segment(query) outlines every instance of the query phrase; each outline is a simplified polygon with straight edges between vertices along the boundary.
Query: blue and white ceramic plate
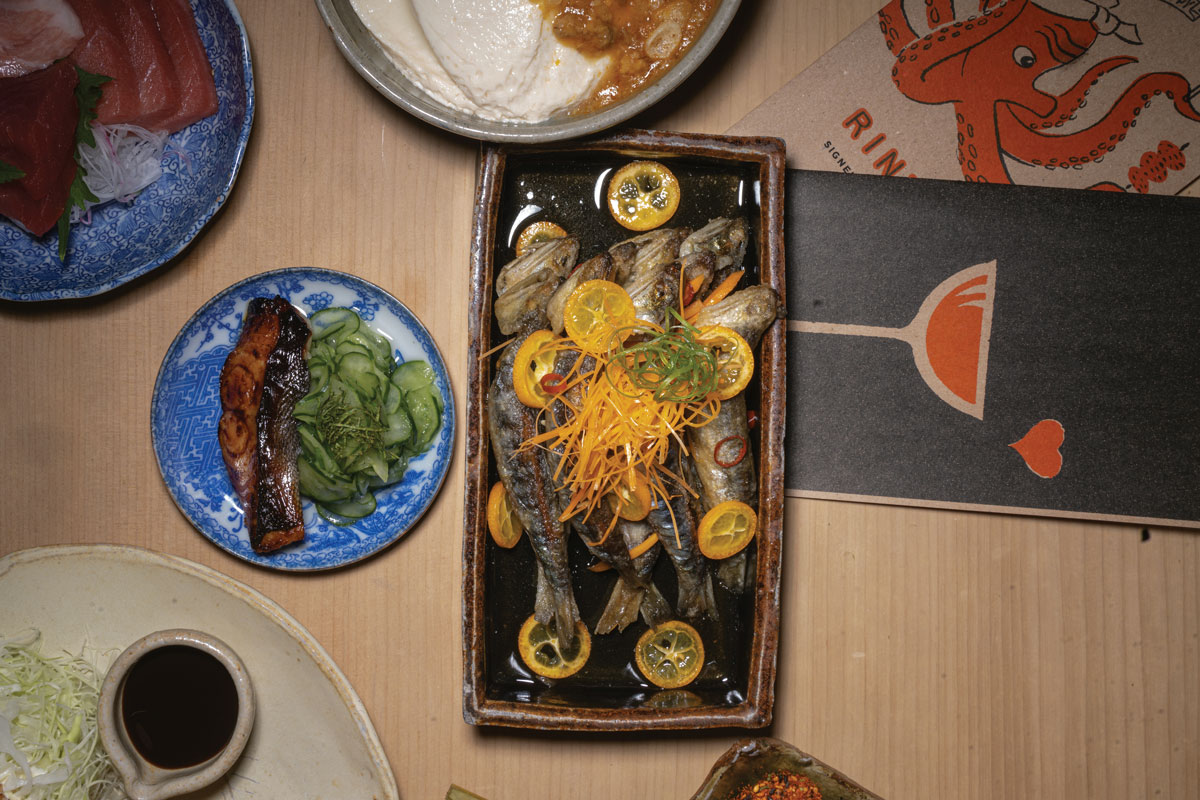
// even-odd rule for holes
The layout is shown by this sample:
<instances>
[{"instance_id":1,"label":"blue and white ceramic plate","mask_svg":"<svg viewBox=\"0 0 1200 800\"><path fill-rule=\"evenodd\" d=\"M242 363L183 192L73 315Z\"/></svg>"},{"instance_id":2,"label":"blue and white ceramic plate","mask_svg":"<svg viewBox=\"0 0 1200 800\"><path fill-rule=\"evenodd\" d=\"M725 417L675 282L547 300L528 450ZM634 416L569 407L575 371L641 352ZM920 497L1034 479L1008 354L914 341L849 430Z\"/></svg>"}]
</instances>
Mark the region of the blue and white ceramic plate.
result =
<instances>
[{"instance_id":1,"label":"blue and white ceramic plate","mask_svg":"<svg viewBox=\"0 0 1200 800\"><path fill-rule=\"evenodd\" d=\"M247 34L233 0L191 0L201 38L213 69L219 104L219 112L170 136L164 156L162 177L127 205L115 202L93 209L91 223L72 225L66 264L58 261L58 236L54 230L37 240L7 219L0 216L0 297L10 300L29 301L85 297L103 293L156 268L179 254L223 205L235 182L249 137L254 110L254 86Z\"/></svg>"},{"instance_id":2,"label":"blue and white ceramic plate","mask_svg":"<svg viewBox=\"0 0 1200 800\"><path fill-rule=\"evenodd\" d=\"M267 272L239 282L212 298L187 322L168 350L155 383L151 411L152 441L162 476L177 505L203 535L231 554L260 565L293 572L336 568L366 558L396 541L418 521L438 493L450 464L454 436L455 410L445 363L427 330L405 306L381 288L349 274L317 268L293 268ZM255 297L281 295L307 315L330 306L353 308L366 323L390 340L398 361L424 359L433 369L445 406L441 428L428 451L413 460L399 483L376 492L377 511L348 527L336 527L319 516L311 502L304 499L305 540L265 556L251 550L241 505L227 476L216 434L220 417L219 376L224 363L237 341L247 303Z\"/></svg>"}]
</instances>

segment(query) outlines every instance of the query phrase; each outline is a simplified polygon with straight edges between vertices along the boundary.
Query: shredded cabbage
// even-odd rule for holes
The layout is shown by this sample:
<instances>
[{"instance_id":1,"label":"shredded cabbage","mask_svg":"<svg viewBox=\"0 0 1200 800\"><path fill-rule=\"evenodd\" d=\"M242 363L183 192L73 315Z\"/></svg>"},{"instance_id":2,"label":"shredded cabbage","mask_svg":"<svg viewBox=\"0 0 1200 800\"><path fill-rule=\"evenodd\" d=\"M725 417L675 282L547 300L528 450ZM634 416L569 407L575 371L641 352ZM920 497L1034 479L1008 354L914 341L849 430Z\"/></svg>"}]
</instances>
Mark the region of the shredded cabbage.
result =
<instances>
[{"instance_id":1,"label":"shredded cabbage","mask_svg":"<svg viewBox=\"0 0 1200 800\"><path fill-rule=\"evenodd\" d=\"M40 633L30 630L9 638L0 637L0 798L11 800L116 800L124 797L118 774L100 743L96 721L101 674L86 658L67 655L52 657L41 654Z\"/></svg>"},{"instance_id":2,"label":"shredded cabbage","mask_svg":"<svg viewBox=\"0 0 1200 800\"><path fill-rule=\"evenodd\" d=\"M83 180L87 187L98 199L94 201L86 201L86 209L76 208L72 210L72 222L77 222L89 213L91 207L111 201L130 202L138 193L158 180L162 174L162 160L167 138L167 133L150 131L135 125L107 125L93 122L92 129L96 143L95 148L81 142L78 148L79 162L86 172Z\"/></svg>"}]
</instances>

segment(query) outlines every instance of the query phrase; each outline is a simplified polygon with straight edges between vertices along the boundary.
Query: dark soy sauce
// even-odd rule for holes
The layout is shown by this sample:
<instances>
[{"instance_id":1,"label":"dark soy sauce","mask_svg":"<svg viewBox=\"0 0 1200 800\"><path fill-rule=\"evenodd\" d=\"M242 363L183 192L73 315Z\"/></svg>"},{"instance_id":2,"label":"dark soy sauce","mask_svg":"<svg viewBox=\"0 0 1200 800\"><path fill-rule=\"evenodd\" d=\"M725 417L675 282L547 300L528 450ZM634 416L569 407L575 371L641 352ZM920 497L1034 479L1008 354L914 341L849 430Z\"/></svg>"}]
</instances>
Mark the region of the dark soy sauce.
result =
<instances>
[{"instance_id":1,"label":"dark soy sauce","mask_svg":"<svg viewBox=\"0 0 1200 800\"><path fill-rule=\"evenodd\" d=\"M235 683L223 663L207 652L187 645L171 645L148 652L137 661L126 676L121 709L124 724L133 745L146 760L162 768L173 769L193 766L208 760L223 750L230 740L237 721L239 706Z\"/></svg>"}]
</instances>

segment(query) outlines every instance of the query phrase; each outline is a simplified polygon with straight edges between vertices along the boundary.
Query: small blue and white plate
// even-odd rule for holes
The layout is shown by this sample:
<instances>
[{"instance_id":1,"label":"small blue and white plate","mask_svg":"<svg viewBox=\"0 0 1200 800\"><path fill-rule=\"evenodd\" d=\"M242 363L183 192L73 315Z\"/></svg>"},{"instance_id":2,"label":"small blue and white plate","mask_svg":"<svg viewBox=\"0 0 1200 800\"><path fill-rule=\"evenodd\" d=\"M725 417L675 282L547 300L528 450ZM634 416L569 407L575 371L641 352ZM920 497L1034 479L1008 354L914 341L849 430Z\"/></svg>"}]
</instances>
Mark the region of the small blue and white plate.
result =
<instances>
[{"instance_id":1,"label":"small blue and white plate","mask_svg":"<svg viewBox=\"0 0 1200 800\"><path fill-rule=\"evenodd\" d=\"M251 130L254 107L254 88L248 36L233 0L191 0L199 31L213 70L219 105L219 112L170 136L164 156L162 177L127 205L115 201L93 209L91 223L72 225L66 264L58 260L58 235L54 230L36 239L7 219L0 216L0 297L10 300L31 301L87 297L109 291L169 261L183 250L223 205L237 177Z\"/></svg>"},{"instance_id":2,"label":"small blue and white plate","mask_svg":"<svg viewBox=\"0 0 1200 800\"><path fill-rule=\"evenodd\" d=\"M151 410L151 435L160 471L176 504L204 536L229 553L256 564L288 571L314 571L339 567L371 556L399 539L418 521L438 493L450 465L456 416L446 366L428 331L402 303L375 285L347 273L315 268L291 268L262 273L235 284L208 301L184 326L167 351L155 384ZM326 307L349 307L391 342L398 361L425 360L435 372L436 385L445 402L442 427L427 452L412 460L400 483L376 491L377 511L347 527L337 527L318 516L312 503L304 498L305 540L268 555L257 554L251 548L240 502L233 490L220 451L217 430L222 411L219 396L219 373L238 339L247 303L254 297L281 295L308 316Z\"/></svg>"}]
</instances>

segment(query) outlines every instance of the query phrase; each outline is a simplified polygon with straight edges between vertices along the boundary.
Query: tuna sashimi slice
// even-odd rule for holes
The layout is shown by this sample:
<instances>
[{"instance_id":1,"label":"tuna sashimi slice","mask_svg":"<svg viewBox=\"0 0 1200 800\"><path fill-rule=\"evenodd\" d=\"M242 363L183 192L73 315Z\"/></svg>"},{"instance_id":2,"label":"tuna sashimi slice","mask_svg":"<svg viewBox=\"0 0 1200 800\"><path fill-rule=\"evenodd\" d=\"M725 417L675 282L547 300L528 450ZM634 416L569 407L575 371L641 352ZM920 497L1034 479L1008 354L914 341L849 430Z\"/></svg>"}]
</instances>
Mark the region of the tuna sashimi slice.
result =
<instances>
[{"instance_id":1,"label":"tuna sashimi slice","mask_svg":"<svg viewBox=\"0 0 1200 800\"><path fill-rule=\"evenodd\" d=\"M26 173L21 179L0 184L0 213L17 221L32 233L39 236L52 228L66 207L69 190L75 174L74 145L79 113L74 94L77 78L74 66L70 62L62 61L52 67L17 78L0 79L0 159Z\"/></svg>"},{"instance_id":2,"label":"tuna sashimi slice","mask_svg":"<svg viewBox=\"0 0 1200 800\"><path fill-rule=\"evenodd\" d=\"M179 86L173 63L160 33L149 0L104 0L116 21L138 82L139 109L136 115L129 119L119 120L153 130L163 130L162 123L175 114L179 106Z\"/></svg>"},{"instance_id":3,"label":"tuna sashimi slice","mask_svg":"<svg viewBox=\"0 0 1200 800\"><path fill-rule=\"evenodd\" d=\"M218 99L211 66L198 32L193 12L188 0L151 0L160 32L173 62L180 87L180 105L178 111L162 123L163 131L175 132L218 111Z\"/></svg>"},{"instance_id":4,"label":"tuna sashimi slice","mask_svg":"<svg viewBox=\"0 0 1200 800\"><path fill-rule=\"evenodd\" d=\"M78 17L65 0L0 0L0 77L15 77L47 67L55 61L68 56L83 37L83 29Z\"/></svg>"},{"instance_id":5,"label":"tuna sashimi slice","mask_svg":"<svg viewBox=\"0 0 1200 800\"><path fill-rule=\"evenodd\" d=\"M84 30L84 38L72 55L72 60L84 70L109 77L110 81L103 86L101 100L96 109L98 122L109 124L126 122L137 114L139 109L138 82L114 17L101 0L68 0L80 19Z\"/></svg>"}]
</instances>

